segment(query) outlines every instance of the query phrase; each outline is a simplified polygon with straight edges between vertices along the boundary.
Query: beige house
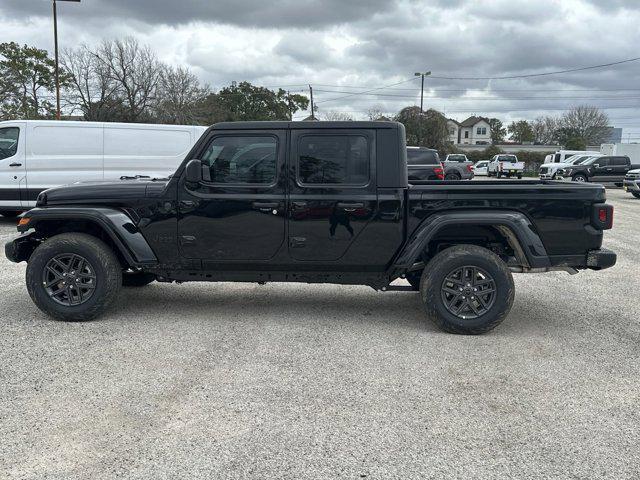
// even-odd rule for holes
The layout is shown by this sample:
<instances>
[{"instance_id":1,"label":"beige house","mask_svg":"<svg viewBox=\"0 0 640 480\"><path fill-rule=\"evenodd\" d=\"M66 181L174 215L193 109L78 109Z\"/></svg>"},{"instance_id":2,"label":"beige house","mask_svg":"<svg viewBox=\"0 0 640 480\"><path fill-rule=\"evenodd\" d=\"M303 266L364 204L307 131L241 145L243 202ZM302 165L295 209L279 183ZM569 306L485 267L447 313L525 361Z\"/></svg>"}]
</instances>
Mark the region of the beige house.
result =
<instances>
[{"instance_id":1,"label":"beige house","mask_svg":"<svg viewBox=\"0 0 640 480\"><path fill-rule=\"evenodd\" d=\"M449 141L454 144L461 145L491 145L491 138L490 127L488 119L481 117L472 116L459 123L452 119L448 119L447 125L449 136Z\"/></svg>"}]
</instances>

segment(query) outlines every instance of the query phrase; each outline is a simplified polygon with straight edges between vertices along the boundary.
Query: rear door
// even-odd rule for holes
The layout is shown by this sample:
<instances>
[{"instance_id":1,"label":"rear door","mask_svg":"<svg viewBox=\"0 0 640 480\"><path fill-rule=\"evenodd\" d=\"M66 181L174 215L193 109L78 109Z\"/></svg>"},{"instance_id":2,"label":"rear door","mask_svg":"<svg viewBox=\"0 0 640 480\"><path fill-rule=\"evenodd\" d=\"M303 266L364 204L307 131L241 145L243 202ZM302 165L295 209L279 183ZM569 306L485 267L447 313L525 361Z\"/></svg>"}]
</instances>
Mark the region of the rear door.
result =
<instances>
[{"instance_id":1,"label":"rear door","mask_svg":"<svg viewBox=\"0 0 640 480\"><path fill-rule=\"evenodd\" d=\"M291 158L290 163L291 175L289 225L289 252L292 259L304 261L332 261L341 259L349 249L377 210L377 193L375 173L375 130L359 129L342 130L338 129L291 130Z\"/></svg>"},{"instance_id":2,"label":"rear door","mask_svg":"<svg viewBox=\"0 0 640 480\"><path fill-rule=\"evenodd\" d=\"M215 269L219 264L236 261L262 261L271 259L279 250L285 240L285 203L286 177L284 168L286 155L286 130L261 130L254 132L247 130L213 130L199 155L203 165L203 182L196 186L190 186L181 181L179 186L178 199L180 211L178 222L178 236L182 258L200 259L204 269Z\"/></svg>"},{"instance_id":3,"label":"rear door","mask_svg":"<svg viewBox=\"0 0 640 480\"><path fill-rule=\"evenodd\" d=\"M630 169L630 158L623 156L613 157L612 162L614 180L618 182L622 182L627 173Z\"/></svg>"},{"instance_id":4,"label":"rear door","mask_svg":"<svg viewBox=\"0 0 640 480\"><path fill-rule=\"evenodd\" d=\"M10 210L14 208L18 210L22 207L21 194L21 187L24 188L25 182L25 174L26 168L24 158L25 144L24 123L18 122L3 122L0 128L0 208Z\"/></svg>"}]
</instances>

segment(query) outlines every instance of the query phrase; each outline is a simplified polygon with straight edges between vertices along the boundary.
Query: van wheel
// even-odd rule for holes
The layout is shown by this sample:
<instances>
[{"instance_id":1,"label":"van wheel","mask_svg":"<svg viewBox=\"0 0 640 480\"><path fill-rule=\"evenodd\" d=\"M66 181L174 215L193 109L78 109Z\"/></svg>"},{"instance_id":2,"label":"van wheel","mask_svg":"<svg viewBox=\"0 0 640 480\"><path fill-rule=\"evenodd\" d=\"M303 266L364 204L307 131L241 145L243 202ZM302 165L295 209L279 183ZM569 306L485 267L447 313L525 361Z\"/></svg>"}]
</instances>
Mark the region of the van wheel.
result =
<instances>
[{"instance_id":1,"label":"van wheel","mask_svg":"<svg viewBox=\"0 0 640 480\"><path fill-rule=\"evenodd\" d=\"M513 304L515 290L512 275L503 260L488 249L473 245L460 245L446 249L434 257L427 265L423 273L420 289L423 302L428 316L443 330L451 333L476 335L490 331L502 322L508 314Z\"/></svg>"},{"instance_id":2,"label":"van wheel","mask_svg":"<svg viewBox=\"0 0 640 480\"><path fill-rule=\"evenodd\" d=\"M122 285L125 287L142 287L148 285L156 280L156 276L152 274L143 272L124 272L122 275Z\"/></svg>"},{"instance_id":3,"label":"van wheel","mask_svg":"<svg viewBox=\"0 0 640 480\"><path fill-rule=\"evenodd\" d=\"M15 218L21 214L21 211L1 210L0 211L0 215L4 216L3 217L12 219Z\"/></svg>"},{"instance_id":4,"label":"van wheel","mask_svg":"<svg viewBox=\"0 0 640 480\"><path fill-rule=\"evenodd\" d=\"M114 252L101 240L83 233L67 233L52 237L36 248L29 260L26 272L26 282L29 295L40 310L56 319L67 321L85 321L93 319L105 311L117 296L122 283L122 268Z\"/></svg>"}]
</instances>

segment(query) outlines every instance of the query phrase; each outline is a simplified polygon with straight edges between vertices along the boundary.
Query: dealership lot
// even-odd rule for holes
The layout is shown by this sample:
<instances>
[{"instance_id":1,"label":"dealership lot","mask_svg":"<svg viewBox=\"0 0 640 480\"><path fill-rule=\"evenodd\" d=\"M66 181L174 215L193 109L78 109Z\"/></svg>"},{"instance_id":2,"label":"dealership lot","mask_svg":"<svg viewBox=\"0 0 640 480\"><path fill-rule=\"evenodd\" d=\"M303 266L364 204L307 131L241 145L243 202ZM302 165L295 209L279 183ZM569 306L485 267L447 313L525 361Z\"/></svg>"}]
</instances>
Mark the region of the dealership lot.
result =
<instances>
[{"instance_id":1,"label":"dealership lot","mask_svg":"<svg viewBox=\"0 0 640 480\"><path fill-rule=\"evenodd\" d=\"M377 293L365 287L222 284L152 285L141 290L124 290L119 303L102 319L81 325L50 321L32 304L24 285L24 267L0 258L0 472L9 478L186 477L198 475L219 478L441 478L445 475L461 478L636 478L640 473L640 324L638 317L640 202L617 188L607 192L616 209L614 230L605 233L605 246L618 252L618 266L600 273L516 275L517 297L510 317L492 333L477 338L443 334L425 319L416 293ZM0 240L4 242L16 232L12 222L0 218Z\"/></svg>"}]
</instances>

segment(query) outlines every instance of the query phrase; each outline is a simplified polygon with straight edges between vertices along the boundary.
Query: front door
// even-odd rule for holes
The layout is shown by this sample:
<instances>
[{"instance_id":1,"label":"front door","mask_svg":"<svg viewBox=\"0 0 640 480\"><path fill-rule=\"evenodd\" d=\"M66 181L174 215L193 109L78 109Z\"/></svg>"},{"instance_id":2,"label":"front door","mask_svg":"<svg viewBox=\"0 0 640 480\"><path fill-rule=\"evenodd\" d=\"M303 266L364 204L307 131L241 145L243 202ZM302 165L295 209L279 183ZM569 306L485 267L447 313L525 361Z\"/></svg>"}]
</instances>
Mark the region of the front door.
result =
<instances>
[{"instance_id":1,"label":"front door","mask_svg":"<svg viewBox=\"0 0 640 480\"><path fill-rule=\"evenodd\" d=\"M609 181L613 176L613 168L612 161L611 157L602 157L595 160L592 168L593 174L590 180L594 182L605 182Z\"/></svg>"},{"instance_id":2,"label":"front door","mask_svg":"<svg viewBox=\"0 0 640 480\"><path fill-rule=\"evenodd\" d=\"M258 261L272 259L285 240L285 193L286 179L284 173L286 145L286 132L282 130L252 132L248 131L213 131L199 156L203 164L203 180L198 186L190 186L180 181L178 197L180 213L178 223L178 237L182 258L201 259L205 268L215 268L216 264L232 261Z\"/></svg>"},{"instance_id":3,"label":"front door","mask_svg":"<svg viewBox=\"0 0 640 480\"><path fill-rule=\"evenodd\" d=\"M25 184L25 177L26 167L24 159L24 146L25 142L24 135L19 125L4 124L0 130L0 209L7 210L20 210L23 205L21 198Z\"/></svg>"},{"instance_id":4,"label":"front door","mask_svg":"<svg viewBox=\"0 0 640 480\"><path fill-rule=\"evenodd\" d=\"M371 130L315 130L291 130L291 146L290 175L292 179L290 194L289 252L292 259L311 261L334 261L342 258L377 210L377 194L375 174L375 132Z\"/></svg>"}]
</instances>

